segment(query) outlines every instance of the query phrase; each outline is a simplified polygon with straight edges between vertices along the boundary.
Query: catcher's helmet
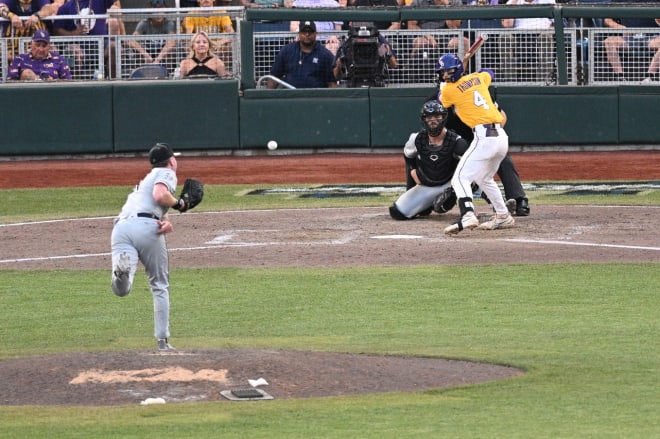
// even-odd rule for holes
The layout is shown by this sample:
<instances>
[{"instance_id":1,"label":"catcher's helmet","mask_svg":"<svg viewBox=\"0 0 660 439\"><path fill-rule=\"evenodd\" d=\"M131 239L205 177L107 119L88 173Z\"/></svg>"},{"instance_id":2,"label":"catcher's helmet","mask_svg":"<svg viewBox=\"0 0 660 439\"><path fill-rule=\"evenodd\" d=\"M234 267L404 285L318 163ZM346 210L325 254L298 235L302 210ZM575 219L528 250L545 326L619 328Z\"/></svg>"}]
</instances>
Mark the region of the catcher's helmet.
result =
<instances>
[{"instance_id":1,"label":"catcher's helmet","mask_svg":"<svg viewBox=\"0 0 660 439\"><path fill-rule=\"evenodd\" d=\"M464 73L464 67L461 60L454 54L445 54L439 58L436 64L436 73L438 82L443 81L443 71L455 69L450 78L449 82L454 82L458 80Z\"/></svg>"},{"instance_id":2,"label":"catcher's helmet","mask_svg":"<svg viewBox=\"0 0 660 439\"><path fill-rule=\"evenodd\" d=\"M430 135L435 137L439 135L442 131L446 124L449 111L438 101L436 100L430 100L425 102L420 112L420 117L423 126ZM426 118L429 116L436 116L441 114L442 119L439 124L435 127L430 127L427 123Z\"/></svg>"}]
</instances>

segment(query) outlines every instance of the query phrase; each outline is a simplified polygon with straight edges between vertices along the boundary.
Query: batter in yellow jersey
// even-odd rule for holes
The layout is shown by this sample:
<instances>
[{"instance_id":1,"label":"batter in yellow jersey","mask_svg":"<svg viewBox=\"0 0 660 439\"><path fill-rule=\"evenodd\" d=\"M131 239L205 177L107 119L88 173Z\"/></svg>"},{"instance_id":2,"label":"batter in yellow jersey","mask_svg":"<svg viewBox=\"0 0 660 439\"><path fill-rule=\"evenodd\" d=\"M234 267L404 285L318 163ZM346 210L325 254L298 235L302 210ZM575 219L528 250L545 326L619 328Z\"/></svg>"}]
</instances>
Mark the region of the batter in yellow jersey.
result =
<instances>
[{"instance_id":1,"label":"batter in yellow jersey","mask_svg":"<svg viewBox=\"0 0 660 439\"><path fill-rule=\"evenodd\" d=\"M490 230L507 228L513 226L515 222L508 210L501 192L494 180L494 176L502 160L508 152L508 137L502 126L505 119L492 100L488 88L492 81L492 72L486 71L464 75L464 68L461 60L455 54L446 54L439 59L436 72L444 82L440 90L440 102L447 108L453 106L456 114L466 125L473 129L474 138L468 149L461 158L452 179L452 186L457 198L461 216L457 222L445 228L444 233L451 235L457 234L465 229L475 229ZM472 187L473 182L479 185L492 204L496 214L489 220L480 225L474 209Z\"/></svg>"},{"instance_id":2,"label":"batter in yellow jersey","mask_svg":"<svg viewBox=\"0 0 660 439\"><path fill-rule=\"evenodd\" d=\"M503 123L504 118L492 100L488 89L492 80L492 76L487 72L484 71L463 76L458 81L451 83L444 82L440 89L442 105L446 107L454 106L458 117L467 125L471 128L481 124L496 123Z\"/></svg>"}]
</instances>

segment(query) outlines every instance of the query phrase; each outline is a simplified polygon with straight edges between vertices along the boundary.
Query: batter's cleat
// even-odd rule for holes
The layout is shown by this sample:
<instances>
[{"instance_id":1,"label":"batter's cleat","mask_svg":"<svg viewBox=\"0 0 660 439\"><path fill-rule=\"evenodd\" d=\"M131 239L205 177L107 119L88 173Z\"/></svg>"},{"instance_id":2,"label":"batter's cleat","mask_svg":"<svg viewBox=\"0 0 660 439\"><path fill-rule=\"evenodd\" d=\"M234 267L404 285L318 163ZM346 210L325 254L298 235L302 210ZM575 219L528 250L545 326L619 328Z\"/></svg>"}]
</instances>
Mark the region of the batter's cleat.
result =
<instances>
[{"instance_id":1,"label":"batter's cleat","mask_svg":"<svg viewBox=\"0 0 660 439\"><path fill-rule=\"evenodd\" d=\"M514 214L516 211L517 205L517 201L514 199L509 199L507 200L506 201L506 206L510 214Z\"/></svg>"},{"instance_id":2,"label":"batter's cleat","mask_svg":"<svg viewBox=\"0 0 660 439\"><path fill-rule=\"evenodd\" d=\"M128 253L124 252L120 254L120 255L116 266L114 270L114 274L117 279L125 279L129 276L130 272L130 258Z\"/></svg>"},{"instance_id":3,"label":"batter's cleat","mask_svg":"<svg viewBox=\"0 0 660 439\"><path fill-rule=\"evenodd\" d=\"M473 229L479 225L479 221L474 212L472 211L467 211L456 223L452 224L444 229L444 233L448 235L454 235L465 229Z\"/></svg>"},{"instance_id":4,"label":"batter's cleat","mask_svg":"<svg viewBox=\"0 0 660 439\"><path fill-rule=\"evenodd\" d=\"M515 212L516 216L529 216L530 214L530 210L527 198L521 198L517 199Z\"/></svg>"},{"instance_id":5,"label":"batter's cleat","mask_svg":"<svg viewBox=\"0 0 660 439\"><path fill-rule=\"evenodd\" d=\"M158 351L161 352L175 351L176 349L171 345L169 343L167 338L162 338L164 339L158 339Z\"/></svg>"},{"instance_id":6,"label":"batter's cleat","mask_svg":"<svg viewBox=\"0 0 660 439\"><path fill-rule=\"evenodd\" d=\"M485 222L478 226L478 229L483 230L491 230L502 229L511 227L515 224L515 220L508 212L505 217L500 217L497 215L493 216L489 221Z\"/></svg>"}]
</instances>

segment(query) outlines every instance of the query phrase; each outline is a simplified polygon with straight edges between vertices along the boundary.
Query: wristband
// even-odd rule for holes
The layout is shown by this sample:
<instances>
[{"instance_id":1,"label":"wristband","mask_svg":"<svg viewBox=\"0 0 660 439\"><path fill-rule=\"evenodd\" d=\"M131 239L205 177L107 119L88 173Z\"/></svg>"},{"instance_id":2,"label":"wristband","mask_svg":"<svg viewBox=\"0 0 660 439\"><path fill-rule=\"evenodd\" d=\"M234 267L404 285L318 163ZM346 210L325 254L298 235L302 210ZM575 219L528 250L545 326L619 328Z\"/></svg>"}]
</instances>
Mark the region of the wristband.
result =
<instances>
[{"instance_id":1,"label":"wristband","mask_svg":"<svg viewBox=\"0 0 660 439\"><path fill-rule=\"evenodd\" d=\"M182 208L184 203L183 199L179 198L181 199L177 199L176 203L171 207L176 210L180 210Z\"/></svg>"}]
</instances>

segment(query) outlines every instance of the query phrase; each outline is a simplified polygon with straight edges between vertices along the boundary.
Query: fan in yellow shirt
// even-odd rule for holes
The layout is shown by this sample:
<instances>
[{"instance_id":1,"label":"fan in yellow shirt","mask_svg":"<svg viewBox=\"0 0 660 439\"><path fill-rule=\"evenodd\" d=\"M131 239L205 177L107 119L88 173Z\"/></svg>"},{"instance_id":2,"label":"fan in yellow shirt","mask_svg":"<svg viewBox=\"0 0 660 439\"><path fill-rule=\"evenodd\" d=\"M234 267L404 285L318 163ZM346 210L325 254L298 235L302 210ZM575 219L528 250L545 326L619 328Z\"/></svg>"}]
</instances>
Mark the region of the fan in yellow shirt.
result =
<instances>
[{"instance_id":1,"label":"fan in yellow shirt","mask_svg":"<svg viewBox=\"0 0 660 439\"><path fill-rule=\"evenodd\" d=\"M185 33L192 34L203 32L211 36L221 33L235 33L231 18L227 15L220 15L202 16L200 12L193 11L188 14L189 16L184 19L183 26ZM228 70L231 71L232 55L232 42L231 38L220 38L213 40L213 48L218 55L224 62ZM216 0L198 0L200 8L210 8L214 6Z\"/></svg>"}]
</instances>

